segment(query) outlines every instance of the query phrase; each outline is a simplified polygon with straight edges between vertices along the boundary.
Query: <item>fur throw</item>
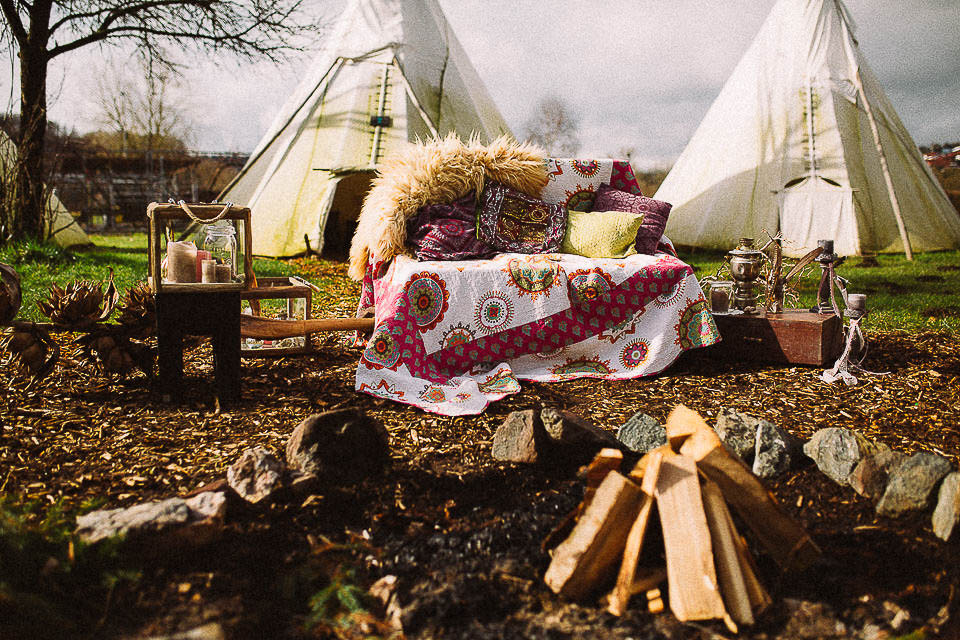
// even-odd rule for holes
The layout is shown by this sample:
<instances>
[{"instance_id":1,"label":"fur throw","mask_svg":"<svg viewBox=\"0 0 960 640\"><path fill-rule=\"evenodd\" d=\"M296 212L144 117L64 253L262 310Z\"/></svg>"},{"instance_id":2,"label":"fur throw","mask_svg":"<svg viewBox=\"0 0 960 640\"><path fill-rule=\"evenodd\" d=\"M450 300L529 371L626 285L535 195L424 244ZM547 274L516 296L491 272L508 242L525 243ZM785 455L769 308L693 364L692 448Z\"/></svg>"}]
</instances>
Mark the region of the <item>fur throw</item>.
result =
<instances>
[{"instance_id":1,"label":"fur throw","mask_svg":"<svg viewBox=\"0 0 960 640\"><path fill-rule=\"evenodd\" d=\"M479 198L488 177L532 196L538 196L548 180L544 152L533 145L517 143L505 135L485 146L473 138L467 144L451 133L446 138L408 145L383 161L363 204L350 251L349 276L357 281L363 279L371 255L387 263L398 254L409 253L405 245L407 234L406 224L425 204L446 204L463 197L473 189Z\"/></svg>"}]
</instances>

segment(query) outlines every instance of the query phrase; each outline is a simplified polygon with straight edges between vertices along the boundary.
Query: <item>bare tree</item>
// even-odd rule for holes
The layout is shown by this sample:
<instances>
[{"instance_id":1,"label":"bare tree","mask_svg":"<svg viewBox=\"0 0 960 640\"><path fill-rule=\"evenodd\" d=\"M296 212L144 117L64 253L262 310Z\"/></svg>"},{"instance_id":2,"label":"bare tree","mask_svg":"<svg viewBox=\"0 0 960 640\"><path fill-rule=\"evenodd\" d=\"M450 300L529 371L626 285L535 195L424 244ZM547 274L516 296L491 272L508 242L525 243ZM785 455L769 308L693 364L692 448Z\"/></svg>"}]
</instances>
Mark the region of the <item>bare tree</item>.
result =
<instances>
[{"instance_id":1,"label":"bare tree","mask_svg":"<svg viewBox=\"0 0 960 640\"><path fill-rule=\"evenodd\" d=\"M299 19L302 0L0 0L4 26L0 34L0 47L15 51L19 59L21 125L16 141L19 159L14 186L18 212L16 228L10 230L13 238L42 236L44 213L44 142L47 126L48 65L54 58L94 44L129 43L151 59L174 68L165 47L187 47L210 52L226 52L244 56L262 56L275 59L291 48L290 39L314 27Z\"/></svg>"},{"instance_id":2,"label":"bare tree","mask_svg":"<svg viewBox=\"0 0 960 640\"><path fill-rule=\"evenodd\" d=\"M101 111L100 118L107 131L91 136L91 140L96 140L113 151L124 153L131 151L144 152L149 166L155 151L184 151L189 132L182 110L170 94L171 87L175 86L175 79L167 68L148 59L142 66L143 78L136 78L111 64L100 74L96 102Z\"/></svg>"},{"instance_id":3,"label":"bare tree","mask_svg":"<svg viewBox=\"0 0 960 640\"><path fill-rule=\"evenodd\" d=\"M550 153L559 156L573 156L581 146L578 134L579 120L564 100L557 96L549 96L537 102L534 115L525 124L523 130L526 139L541 145Z\"/></svg>"}]
</instances>

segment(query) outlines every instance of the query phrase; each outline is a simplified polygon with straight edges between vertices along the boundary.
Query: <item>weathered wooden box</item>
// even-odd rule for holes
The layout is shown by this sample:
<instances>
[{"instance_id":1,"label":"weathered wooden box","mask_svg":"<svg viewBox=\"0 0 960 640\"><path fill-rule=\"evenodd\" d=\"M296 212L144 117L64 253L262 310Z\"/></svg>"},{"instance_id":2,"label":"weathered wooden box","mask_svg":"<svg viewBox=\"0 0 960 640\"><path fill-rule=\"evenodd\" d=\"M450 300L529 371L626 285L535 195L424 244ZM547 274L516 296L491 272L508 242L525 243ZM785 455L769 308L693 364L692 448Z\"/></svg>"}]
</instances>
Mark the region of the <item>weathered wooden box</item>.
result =
<instances>
[{"instance_id":1,"label":"weathered wooden box","mask_svg":"<svg viewBox=\"0 0 960 640\"><path fill-rule=\"evenodd\" d=\"M768 313L732 315L715 315L714 319L722 336L722 341L708 350L714 354L736 360L763 361L822 366L832 364L841 353L843 345L843 324L839 316L814 313L804 310L786 310L781 313Z\"/></svg>"}]
</instances>

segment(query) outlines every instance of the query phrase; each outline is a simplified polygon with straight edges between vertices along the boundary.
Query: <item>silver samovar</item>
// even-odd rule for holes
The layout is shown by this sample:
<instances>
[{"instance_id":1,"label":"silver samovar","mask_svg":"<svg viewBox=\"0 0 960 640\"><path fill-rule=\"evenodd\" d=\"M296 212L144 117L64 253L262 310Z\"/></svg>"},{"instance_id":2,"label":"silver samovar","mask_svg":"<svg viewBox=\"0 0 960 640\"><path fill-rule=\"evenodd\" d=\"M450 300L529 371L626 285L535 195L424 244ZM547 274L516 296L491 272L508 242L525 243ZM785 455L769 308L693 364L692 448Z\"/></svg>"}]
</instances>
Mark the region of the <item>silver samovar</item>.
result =
<instances>
[{"instance_id":1,"label":"silver samovar","mask_svg":"<svg viewBox=\"0 0 960 640\"><path fill-rule=\"evenodd\" d=\"M736 309L742 310L748 307L758 307L758 283L761 273L762 266L766 257L764 253L753 246L753 238L741 238L738 246L727 254L728 267L735 284L734 288L733 305Z\"/></svg>"}]
</instances>

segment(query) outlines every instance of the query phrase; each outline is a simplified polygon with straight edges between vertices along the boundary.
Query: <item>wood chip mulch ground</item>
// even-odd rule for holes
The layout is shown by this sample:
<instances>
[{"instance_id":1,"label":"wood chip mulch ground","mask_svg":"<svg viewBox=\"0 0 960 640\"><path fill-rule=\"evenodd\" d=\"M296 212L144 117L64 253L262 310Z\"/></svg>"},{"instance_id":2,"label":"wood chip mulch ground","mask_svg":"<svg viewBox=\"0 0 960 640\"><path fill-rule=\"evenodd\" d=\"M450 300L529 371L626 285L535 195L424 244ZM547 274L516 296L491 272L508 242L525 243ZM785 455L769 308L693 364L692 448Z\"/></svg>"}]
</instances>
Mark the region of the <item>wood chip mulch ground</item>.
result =
<instances>
[{"instance_id":1,"label":"wood chip mulch ground","mask_svg":"<svg viewBox=\"0 0 960 640\"><path fill-rule=\"evenodd\" d=\"M867 368L887 375L864 376L856 387L823 384L815 368L716 361L705 352L690 353L658 377L622 382L575 381L558 384L524 384L522 392L493 404L481 416L444 417L354 392L354 372L360 352L345 334L318 335L316 355L276 360L245 359L241 403L218 411L212 395L210 345L202 341L185 355L188 382L178 403L165 404L146 376L110 380L78 364L68 336L62 336L63 361L49 378L31 387L8 363L0 366L0 494L78 509L87 500L114 507L179 495L220 477L246 447L266 446L280 455L289 432L307 415L336 407L357 407L381 420L389 433L393 462L384 475L350 487L330 486L313 498L238 511L216 549L150 564L138 589L115 602L107 627L121 635L171 633L215 618L236 637L300 637L308 600L286 581L329 544L348 544L362 583L387 574L397 575L408 637L709 637L723 628L670 624L639 609L615 620L597 606L561 604L541 583L548 559L539 542L582 494L581 482L559 470L502 465L489 457L492 434L510 411L549 405L567 409L613 431L639 410L661 420L680 402L713 419L722 407L732 407L767 419L805 438L824 426L848 427L903 452L932 451L960 463L960 339L949 334L871 334ZM785 579L767 571L777 597L826 601L852 629L857 615L881 617L887 602L910 611L914 630L938 615L959 618L953 596L959 580L957 542L943 543L932 535L928 515L893 520L875 517L871 503L808 467L769 485L787 509L801 520L825 551L828 562L817 575ZM341 273L322 273L331 294L318 296L314 315L351 315L357 300L336 290L345 286ZM756 631L757 637L775 637L785 620L773 614ZM334 632L317 626L316 635Z\"/></svg>"}]
</instances>

